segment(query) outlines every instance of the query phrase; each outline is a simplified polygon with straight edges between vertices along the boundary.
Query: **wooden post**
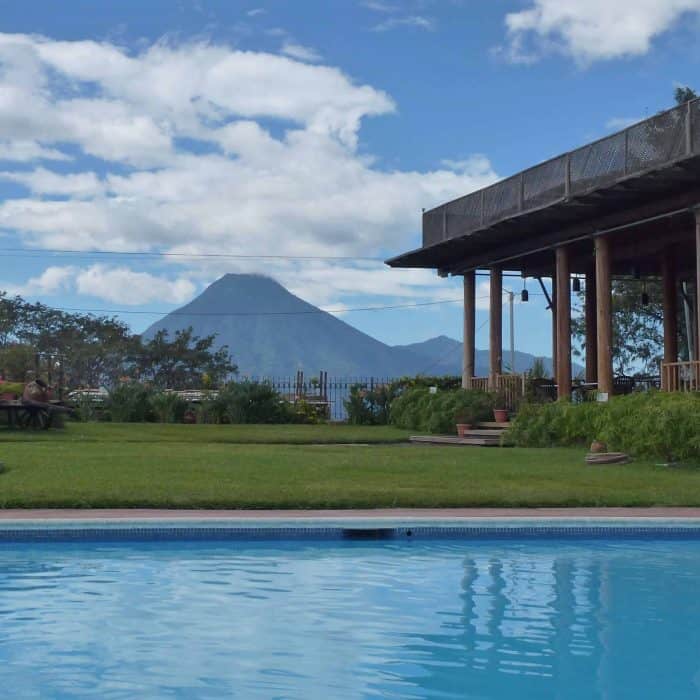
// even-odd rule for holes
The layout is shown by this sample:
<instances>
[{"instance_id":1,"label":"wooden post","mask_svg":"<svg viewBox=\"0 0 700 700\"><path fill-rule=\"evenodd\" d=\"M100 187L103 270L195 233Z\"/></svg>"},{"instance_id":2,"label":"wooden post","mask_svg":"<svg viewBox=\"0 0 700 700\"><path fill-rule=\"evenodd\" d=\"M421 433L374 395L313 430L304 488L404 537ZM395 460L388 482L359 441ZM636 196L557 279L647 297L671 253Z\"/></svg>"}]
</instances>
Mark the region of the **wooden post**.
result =
<instances>
[{"instance_id":1,"label":"wooden post","mask_svg":"<svg viewBox=\"0 0 700 700\"><path fill-rule=\"evenodd\" d=\"M696 320L696 342L695 346L697 350L697 357L694 359L700 359L700 342L698 342L698 334L700 334L700 208L694 208L695 220L695 230L696 252L696 289L695 298Z\"/></svg>"},{"instance_id":2,"label":"wooden post","mask_svg":"<svg viewBox=\"0 0 700 700\"><path fill-rule=\"evenodd\" d=\"M490 271L490 342L489 346L490 358L490 370L489 383L492 390L497 390L498 377L502 371L502 269L494 267Z\"/></svg>"},{"instance_id":3,"label":"wooden post","mask_svg":"<svg viewBox=\"0 0 700 700\"><path fill-rule=\"evenodd\" d=\"M557 315L556 311L557 307L556 277L553 273L551 283L551 313L552 323L551 327L552 331L552 376L556 384L557 372Z\"/></svg>"},{"instance_id":4,"label":"wooden post","mask_svg":"<svg viewBox=\"0 0 700 700\"><path fill-rule=\"evenodd\" d=\"M597 332L596 299L596 287L595 268L593 267L586 272L585 281L585 369L586 381L593 383L597 381Z\"/></svg>"},{"instance_id":5,"label":"wooden post","mask_svg":"<svg viewBox=\"0 0 700 700\"><path fill-rule=\"evenodd\" d=\"M475 294L475 272L471 271L464 274L463 282L464 296L463 337L462 387L467 389L472 387L472 380L475 374L475 307L476 303Z\"/></svg>"},{"instance_id":6,"label":"wooden post","mask_svg":"<svg viewBox=\"0 0 700 700\"><path fill-rule=\"evenodd\" d=\"M663 254L661 262L663 291L663 325L664 347L664 362L669 363L678 361L678 339L677 316L678 312L676 284L675 261L672 249L666 249Z\"/></svg>"},{"instance_id":7,"label":"wooden post","mask_svg":"<svg viewBox=\"0 0 700 700\"><path fill-rule=\"evenodd\" d=\"M598 389L599 393L611 398L613 390L612 349L612 310L610 242L608 238L599 235L595 240L596 286L597 308L597 329Z\"/></svg>"},{"instance_id":8,"label":"wooden post","mask_svg":"<svg viewBox=\"0 0 700 700\"><path fill-rule=\"evenodd\" d=\"M557 394L559 399L570 399L571 395L571 303L570 280L570 264L568 248L563 246L556 249L556 278L557 300L556 324L557 368L556 380L558 389Z\"/></svg>"}]
</instances>

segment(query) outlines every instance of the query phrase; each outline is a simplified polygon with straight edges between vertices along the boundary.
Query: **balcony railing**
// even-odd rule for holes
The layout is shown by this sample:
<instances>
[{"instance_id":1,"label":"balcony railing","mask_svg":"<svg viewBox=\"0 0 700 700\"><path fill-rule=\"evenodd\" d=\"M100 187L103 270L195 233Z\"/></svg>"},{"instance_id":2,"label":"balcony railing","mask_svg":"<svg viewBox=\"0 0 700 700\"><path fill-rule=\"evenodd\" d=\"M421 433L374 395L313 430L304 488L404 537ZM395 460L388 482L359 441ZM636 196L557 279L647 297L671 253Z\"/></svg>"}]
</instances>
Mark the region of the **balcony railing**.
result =
<instances>
[{"instance_id":1,"label":"balcony railing","mask_svg":"<svg viewBox=\"0 0 700 700\"><path fill-rule=\"evenodd\" d=\"M677 392L700 391L700 361L684 361L686 362L661 363L661 386L662 390L672 392Z\"/></svg>"},{"instance_id":2,"label":"balcony railing","mask_svg":"<svg viewBox=\"0 0 700 700\"><path fill-rule=\"evenodd\" d=\"M455 237L465 235L519 214L526 213L615 183L626 178L669 165L679 160L700 154L700 100L693 100L633 125L621 131L549 160L501 181L424 213L423 218L423 246L427 247Z\"/></svg>"}]
</instances>

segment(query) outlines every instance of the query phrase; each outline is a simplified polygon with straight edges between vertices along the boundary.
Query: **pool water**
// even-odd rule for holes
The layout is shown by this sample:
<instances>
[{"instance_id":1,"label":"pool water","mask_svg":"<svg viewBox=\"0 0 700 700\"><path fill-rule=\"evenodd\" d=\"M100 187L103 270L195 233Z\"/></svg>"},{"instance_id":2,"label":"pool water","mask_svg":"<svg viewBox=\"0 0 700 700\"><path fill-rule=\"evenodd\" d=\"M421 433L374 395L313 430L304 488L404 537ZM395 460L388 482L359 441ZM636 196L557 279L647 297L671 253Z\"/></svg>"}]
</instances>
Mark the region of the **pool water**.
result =
<instances>
[{"instance_id":1,"label":"pool water","mask_svg":"<svg viewBox=\"0 0 700 700\"><path fill-rule=\"evenodd\" d=\"M7 698L535 698L695 698L700 696L700 541L498 541L420 540L396 542L333 541L2 544L0 553L0 693Z\"/></svg>"}]
</instances>

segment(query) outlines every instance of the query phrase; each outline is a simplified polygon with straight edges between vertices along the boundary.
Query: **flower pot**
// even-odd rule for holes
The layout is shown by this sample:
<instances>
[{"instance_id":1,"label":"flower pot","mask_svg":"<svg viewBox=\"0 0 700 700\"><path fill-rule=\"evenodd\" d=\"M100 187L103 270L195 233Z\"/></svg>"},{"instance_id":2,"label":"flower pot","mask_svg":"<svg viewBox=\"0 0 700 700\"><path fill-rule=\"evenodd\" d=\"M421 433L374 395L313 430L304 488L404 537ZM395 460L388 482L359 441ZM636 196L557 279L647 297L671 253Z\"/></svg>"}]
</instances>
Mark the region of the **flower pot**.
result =
<instances>
[{"instance_id":1,"label":"flower pot","mask_svg":"<svg viewBox=\"0 0 700 700\"><path fill-rule=\"evenodd\" d=\"M467 432L471 430L472 425L468 423L457 423L456 425L457 433L458 437L462 438L465 437Z\"/></svg>"},{"instance_id":2,"label":"flower pot","mask_svg":"<svg viewBox=\"0 0 700 700\"><path fill-rule=\"evenodd\" d=\"M503 423L508 422L508 413L507 409L502 409L494 408L493 413L495 422Z\"/></svg>"}]
</instances>

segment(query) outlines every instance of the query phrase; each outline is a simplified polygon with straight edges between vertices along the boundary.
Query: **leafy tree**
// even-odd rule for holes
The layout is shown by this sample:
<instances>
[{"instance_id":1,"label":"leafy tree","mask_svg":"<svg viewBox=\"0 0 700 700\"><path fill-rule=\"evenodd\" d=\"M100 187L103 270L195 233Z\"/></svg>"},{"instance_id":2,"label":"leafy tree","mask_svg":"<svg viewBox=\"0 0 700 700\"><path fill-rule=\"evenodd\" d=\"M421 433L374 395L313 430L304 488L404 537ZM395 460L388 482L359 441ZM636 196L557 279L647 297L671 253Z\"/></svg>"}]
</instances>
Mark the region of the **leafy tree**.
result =
<instances>
[{"instance_id":1,"label":"leafy tree","mask_svg":"<svg viewBox=\"0 0 700 700\"><path fill-rule=\"evenodd\" d=\"M175 388L200 388L205 381L209 386L222 383L237 369L231 360L228 350L225 346L217 351L212 350L216 337L215 335L200 337L194 335L191 327L177 332L171 341L166 330L158 331L152 339L134 346L133 352L129 356L132 374L142 381L147 381L158 389Z\"/></svg>"}]
</instances>

